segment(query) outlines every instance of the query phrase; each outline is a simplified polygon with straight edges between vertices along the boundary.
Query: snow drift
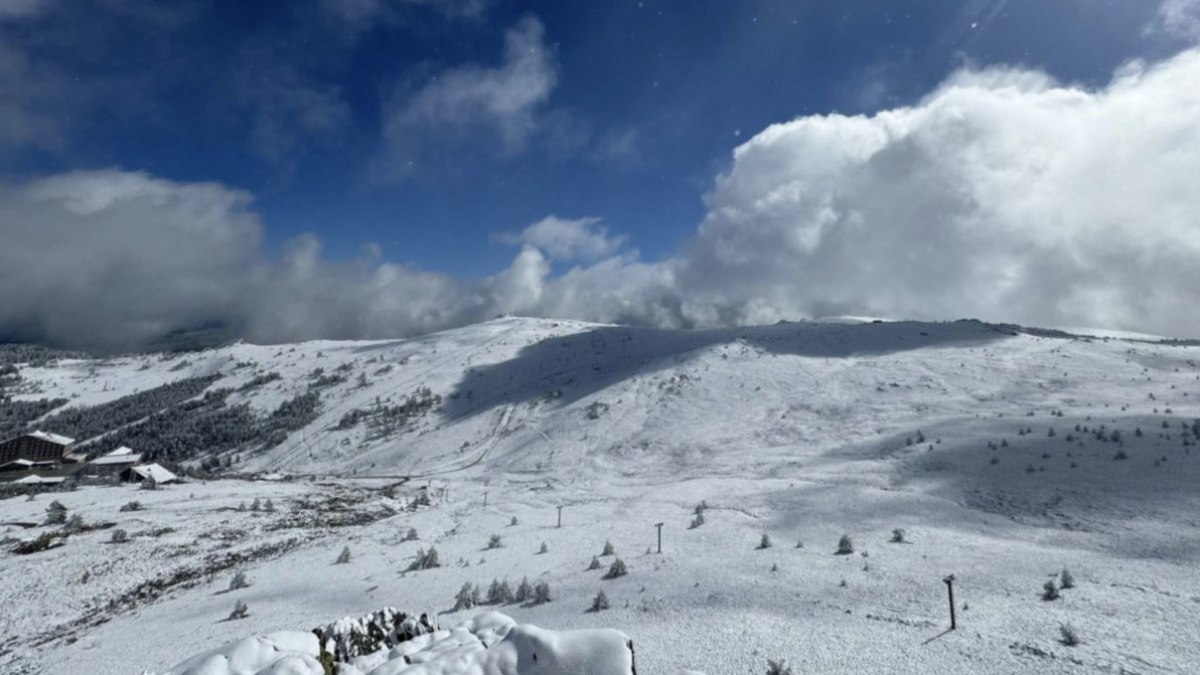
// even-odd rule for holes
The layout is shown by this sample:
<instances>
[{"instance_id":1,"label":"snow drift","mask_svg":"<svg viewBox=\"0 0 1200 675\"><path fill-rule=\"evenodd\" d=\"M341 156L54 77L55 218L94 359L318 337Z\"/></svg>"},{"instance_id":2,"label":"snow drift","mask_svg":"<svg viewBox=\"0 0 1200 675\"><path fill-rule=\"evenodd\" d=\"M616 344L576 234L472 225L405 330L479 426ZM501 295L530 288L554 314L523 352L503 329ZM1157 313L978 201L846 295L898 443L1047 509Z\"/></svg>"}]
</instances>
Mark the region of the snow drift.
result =
<instances>
[{"instance_id":1,"label":"snow drift","mask_svg":"<svg viewBox=\"0 0 1200 675\"><path fill-rule=\"evenodd\" d=\"M451 630L440 630L416 636L393 647L354 657L347 663L339 663L337 673L344 675L631 675L635 672L632 644L628 637L616 630L584 630L557 632L526 624L519 625L511 618L497 611L479 615ZM284 631L246 638L187 660L171 669L164 675L326 675L322 663L322 648L315 633ZM327 660L333 641L328 640L324 651Z\"/></svg>"}]
</instances>

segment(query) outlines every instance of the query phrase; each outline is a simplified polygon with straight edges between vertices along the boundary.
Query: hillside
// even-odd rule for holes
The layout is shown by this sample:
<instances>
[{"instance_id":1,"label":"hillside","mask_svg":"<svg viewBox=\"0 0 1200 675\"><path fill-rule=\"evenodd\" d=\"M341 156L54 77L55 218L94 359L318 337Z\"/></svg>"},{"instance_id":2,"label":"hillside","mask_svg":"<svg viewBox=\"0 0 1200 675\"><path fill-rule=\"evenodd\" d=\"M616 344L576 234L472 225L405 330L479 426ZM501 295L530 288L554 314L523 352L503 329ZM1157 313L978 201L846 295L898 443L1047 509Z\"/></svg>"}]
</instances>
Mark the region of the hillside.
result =
<instances>
[{"instance_id":1,"label":"hillside","mask_svg":"<svg viewBox=\"0 0 1200 675\"><path fill-rule=\"evenodd\" d=\"M85 533L36 556L6 554L0 598L21 616L0 626L10 649L0 657L5 672L68 672L67 664L88 663L97 674L157 670L250 633L302 629L392 605L410 612L432 611L450 626L472 614L449 611L464 582L545 580L555 592L552 603L504 608L515 620L558 629L616 627L634 639L640 673L765 671L766 659L784 658L800 672L1193 672L1200 667L1200 582L1195 577L1200 479L1200 369L1195 345L1131 336L1088 337L979 323L813 322L727 330L671 331L528 319L508 318L409 340L232 346L192 353L18 363L7 422L73 435L97 453L119 442L213 477L149 494L144 513L119 513L131 489L98 487L0 502L0 522L39 521L50 500L141 535L126 545L107 544L107 533ZM255 583L240 594L251 609L247 619L225 622L235 595L223 593L233 569L245 569ZM631 573L607 582L587 566L610 539ZM956 574L960 630L948 634L943 575ZM1042 586L1068 567L1077 582L1056 601L1041 600ZM418 548L435 545L442 567L405 573ZM142 596L127 594L189 566L207 569ZM238 504L269 496L277 512L238 511ZM602 587L612 601L608 612L584 612ZM1074 625L1084 644L1060 644L1060 624ZM25 540L37 531L5 524L4 536ZM856 544L853 555L833 555L843 533ZM345 545L355 554L350 564L330 567ZM428 507L414 504L422 485L434 496ZM664 522L664 553L657 554L657 522ZM254 475L303 480L245 481ZM690 527L703 500L703 524ZM889 542L900 527L907 543Z\"/></svg>"}]
</instances>

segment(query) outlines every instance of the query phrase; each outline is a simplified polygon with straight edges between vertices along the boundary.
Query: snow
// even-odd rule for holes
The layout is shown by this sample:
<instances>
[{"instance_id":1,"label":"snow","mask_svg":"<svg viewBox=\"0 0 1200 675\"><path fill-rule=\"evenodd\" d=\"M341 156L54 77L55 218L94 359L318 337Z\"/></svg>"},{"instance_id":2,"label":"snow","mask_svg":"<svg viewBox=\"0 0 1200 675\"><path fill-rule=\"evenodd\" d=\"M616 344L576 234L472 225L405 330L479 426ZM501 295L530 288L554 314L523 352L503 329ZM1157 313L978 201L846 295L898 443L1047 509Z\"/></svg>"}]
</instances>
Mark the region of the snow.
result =
<instances>
[{"instance_id":1,"label":"snow","mask_svg":"<svg viewBox=\"0 0 1200 675\"><path fill-rule=\"evenodd\" d=\"M32 474L16 480L15 483L29 484L58 484L64 481L64 477L44 477L36 474Z\"/></svg>"},{"instance_id":2,"label":"snow","mask_svg":"<svg viewBox=\"0 0 1200 675\"><path fill-rule=\"evenodd\" d=\"M346 675L631 675L632 656L627 646L629 638L615 630L548 631L531 625L518 625L509 617L498 612L487 612L469 620L452 630L442 630L407 641L388 651L361 656L338 671ZM244 639L189 659L163 675L324 675L319 659L319 642L313 633L277 632Z\"/></svg>"},{"instance_id":3,"label":"snow","mask_svg":"<svg viewBox=\"0 0 1200 675\"><path fill-rule=\"evenodd\" d=\"M39 430L30 433L29 436L60 445L69 445L75 442L75 439L61 435Z\"/></svg>"},{"instance_id":4,"label":"snow","mask_svg":"<svg viewBox=\"0 0 1200 675\"><path fill-rule=\"evenodd\" d=\"M144 478L152 477L157 483L162 484L174 481L177 477L174 473L156 463L152 463L145 465L131 467L131 470Z\"/></svg>"},{"instance_id":5,"label":"snow","mask_svg":"<svg viewBox=\"0 0 1200 675\"><path fill-rule=\"evenodd\" d=\"M1058 337L974 322L812 322L730 330L669 331L510 318L414 339L262 346L241 344L165 360L150 355L20 369L42 391L17 398L65 397L82 406L204 372L222 372L218 386L236 389L259 373L279 372L281 379L230 397L267 412L308 387L313 369L348 367L346 382L322 390L322 416L274 449L243 455L232 469L250 479L257 470L274 479L175 483L153 493L119 485L0 500L0 537L27 540L54 529L40 524L52 498L90 522L109 522L131 534L128 544L110 544L105 529L74 534L60 546L28 556L0 553L1 671L16 674L77 672L81 663L96 675L163 670L221 644L315 627L391 605L457 627L485 608L563 636L574 630L616 630L633 640L639 673L764 673L767 659L786 659L795 672L1200 673L1200 522L1200 450L1182 426L1200 417L1200 347L1135 339ZM388 436L375 437L365 425L336 429L349 410L408 396L419 386L443 397L443 406ZM526 578L551 585L552 602L450 611L461 585ZM610 539L630 573L614 580L586 567ZM468 663L484 638L454 628L438 645ZM1069 567L1078 584L1051 603L1040 599L1042 584ZM955 573L959 631L949 632L943 577ZM436 545L443 567L407 573L417 549ZM512 654L546 636L510 628ZM1073 624L1084 642L1071 648L1058 642L1060 623ZM355 666L361 673L401 664L378 655ZM233 556L242 561L175 582L180 571L207 569ZM276 512L239 511L239 505L271 498ZM854 555L832 554L842 534L853 537ZM230 592L228 580L240 568L252 585ZM708 502L704 525L688 529L700 500ZM226 620L238 599L249 607L246 619ZM587 611L602 588L612 609ZM893 528L905 528L907 544L889 544ZM425 486L433 504L409 509ZM306 673L303 654L280 664ZM345 546L354 554L348 564L333 564ZM657 522L664 522L662 555L657 553ZM130 499L143 502L141 511L120 511ZM502 548L486 548L492 534L502 536ZM756 549L764 532L775 546Z\"/></svg>"},{"instance_id":6,"label":"snow","mask_svg":"<svg viewBox=\"0 0 1200 675\"><path fill-rule=\"evenodd\" d=\"M133 464L141 461L141 455L133 452L129 447L121 446L105 454L90 461L89 464L100 465L123 464Z\"/></svg>"}]
</instances>

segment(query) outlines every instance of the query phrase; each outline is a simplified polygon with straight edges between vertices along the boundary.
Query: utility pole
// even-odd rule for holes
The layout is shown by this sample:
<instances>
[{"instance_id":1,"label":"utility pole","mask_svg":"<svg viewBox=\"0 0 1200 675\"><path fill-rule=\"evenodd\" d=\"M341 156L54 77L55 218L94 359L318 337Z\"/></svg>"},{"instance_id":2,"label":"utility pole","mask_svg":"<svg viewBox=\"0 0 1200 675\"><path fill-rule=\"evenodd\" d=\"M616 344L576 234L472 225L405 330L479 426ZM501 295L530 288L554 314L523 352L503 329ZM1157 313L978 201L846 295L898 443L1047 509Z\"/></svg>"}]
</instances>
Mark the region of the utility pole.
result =
<instances>
[{"instance_id":1,"label":"utility pole","mask_svg":"<svg viewBox=\"0 0 1200 675\"><path fill-rule=\"evenodd\" d=\"M557 527L561 529L562 522L562 518L561 518L563 506L557 506L558 516Z\"/></svg>"},{"instance_id":2,"label":"utility pole","mask_svg":"<svg viewBox=\"0 0 1200 675\"><path fill-rule=\"evenodd\" d=\"M660 522L655 525L657 529L657 541L658 549L657 551L660 555L662 552L662 528L664 524L663 522Z\"/></svg>"},{"instance_id":3,"label":"utility pole","mask_svg":"<svg viewBox=\"0 0 1200 675\"><path fill-rule=\"evenodd\" d=\"M487 508L488 498L488 492L486 491L484 493L483 506Z\"/></svg>"},{"instance_id":4,"label":"utility pole","mask_svg":"<svg viewBox=\"0 0 1200 675\"><path fill-rule=\"evenodd\" d=\"M943 582L947 585L950 615L950 630L956 630L956 622L955 607L953 589L953 582L955 578L953 574L943 578Z\"/></svg>"}]
</instances>

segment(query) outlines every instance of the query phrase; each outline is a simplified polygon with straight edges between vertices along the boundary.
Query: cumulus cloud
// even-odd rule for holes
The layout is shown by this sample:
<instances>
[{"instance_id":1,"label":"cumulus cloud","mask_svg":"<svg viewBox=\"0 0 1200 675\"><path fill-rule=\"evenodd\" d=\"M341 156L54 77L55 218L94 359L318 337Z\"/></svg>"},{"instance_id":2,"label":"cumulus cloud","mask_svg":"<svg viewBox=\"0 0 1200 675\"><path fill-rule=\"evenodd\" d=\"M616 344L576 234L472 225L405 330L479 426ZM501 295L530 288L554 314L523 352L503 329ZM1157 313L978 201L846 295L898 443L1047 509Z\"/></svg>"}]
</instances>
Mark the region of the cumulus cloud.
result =
<instances>
[{"instance_id":1,"label":"cumulus cloud","mask_svg":"<svg viewBox=\"0 0 1200 675\"><path fill-rule=\"evenodd\" d=\"M1199 337L1200 191L1194 189L1200 158L1200 50L1190 50L1158 64L1130 64L1096 91L1064 85L1041 73L1003 67L959 72L917 104L868 116L809 116L769 127L735 150L732 163L705 197L708 213L690 242L673 257L646 262L594 219L547 218L504 238L519 248L510 266L488 279L469 280L382 261L371 251L351 262L330 262L314 237L300 236L276 259L260 247L261 226L248 194L219 184L181 183L116 170L65 174L0 187L0 333L72 345L120 347L140 345L173 330L216 323L252 340L269 342L314 338L384 338L415 334L483 320L500 312L665 326L734 325L846 313L934 319L978 318L1038 325L1118 328ZM573 263L556 275L554 261Z\"/></svg>"},{"instance_id":2,"label":"cumulus cloud","mask_svg":"<svg viewBox=\"0 0 1200 675\"><path fill-rule=\"evenodd\" d=\"M627 242L628 237L621 235L611 235L598 218L566 219L551 215L529 226L519 233L506 233L499 236L500 240L510 244L526 244L549 255L552 259L565 262L578 260L593 261L613 255Z\"/></svg>"},{"instance_id":3,"label":"cumulus cloud","mask_svg":"<svg viewBox=\"0 0 1200 675\"><path fill-rule=\"evenodd\" d=\"M1160 29L1171 35L1193 41L1200 41L1200 0L1164 0L1158 9L1156 28Z\"/></svg>"},{"instance_id":4,"label":"cumulus cloud","mask_svg":"<svg viewBox=\"0 0 1200 675\"><path fill-rule=\"evenodd\" d=\"M501 153L514 153L523 150L539 126L538 113L557 83L558 67L553 49L544 44L544 27L535 17L525 17L506 32L502 63L492 67L469 64L437 73L422 87L415 91L400 90L389 99L384 105L384 139L393 158L405 163L419 155L421 144L433 142L462 142L482 139L497 143Z\"/></svg>"},{"instance_id":5,"label":"cumulus cloud","mask_svg":"<svg viewBox=\"0 0 1200 675\"><path fill-rule=\"evenodd\" d=\"M867 117L814 116L772 126L736 150L733 165L707 197L709 211L687 256L684 285L691 289L692 319L701 323L758 322L784 317L847 312L939 318L967 315L1029 323L1108 326L1200 334L1200 319L1188 309L1200 291L1195 265L1200 255L1200 197L1193 180L1200 168L1200 51L1187 51L1159 65L1132 64L1119 71L1108 86L1096 92L1058 84L1042 73L1003 68L959 72L917 105Z\"/></svg>"}]
</instances>

